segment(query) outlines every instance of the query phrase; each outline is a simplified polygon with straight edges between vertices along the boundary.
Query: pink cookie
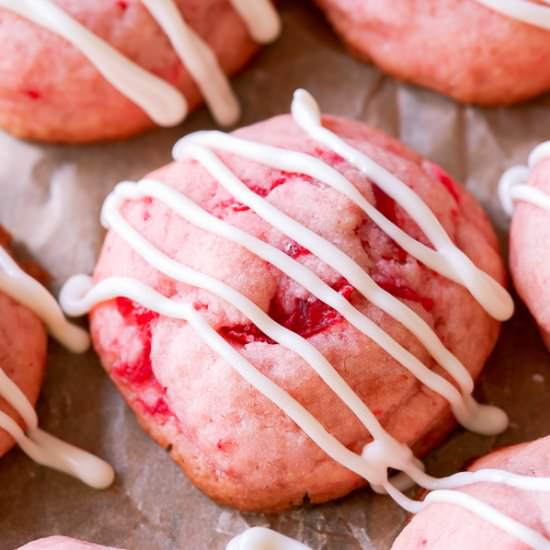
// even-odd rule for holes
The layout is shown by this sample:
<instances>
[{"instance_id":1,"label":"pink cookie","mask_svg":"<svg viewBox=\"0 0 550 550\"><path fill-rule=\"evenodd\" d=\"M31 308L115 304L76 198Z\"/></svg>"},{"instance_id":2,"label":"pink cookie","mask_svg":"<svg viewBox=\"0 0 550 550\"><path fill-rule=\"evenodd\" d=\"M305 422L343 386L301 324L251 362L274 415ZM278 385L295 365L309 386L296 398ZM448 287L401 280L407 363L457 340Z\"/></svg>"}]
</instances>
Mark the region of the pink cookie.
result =
<instances>
[{"instance_id":1,"label":"pink cookie","mask_svg":"<svg viewBox=\"0 0 550 550\"><path fill-rule=\"evenodd\" d=\"M16 550L95 550L102 550L100 549L109 550L118 550L114 548L90 543L66 537L55 536L39 539L29 543Z\"/></svg>"},{"instance_id":2,"label":"pink cookie","mask_svg":"<svg viewBox=\"0 0 550 550\"><path fill-rule=\"evenodd\" d=\"M363 480L328 457L281 410L254 389L210 349L189 324L151 312L123 297L99 304L91 313L91 330L96 349L103 364L149 434L166 449L200 488L217 500L245 510L275 511L309 500L320 502L340 497L365 484ZM157 200L143 199L125 204L122 214L140 234L170 257L187 266L217 278L250 299L282 325L307 339L328 359L391 434L421 454L434 446L454 425L446 400L429 390L369 338L287 276L239 245L193 226ZM364 268L379 285L416 311L476 378L495 343L500 328L464 288L431 271L397 245L342 194L301 173L280 171L238 156L219 153L224 162L251 190L337 246ZM304 405L339 441L358 453L371 437L349 410L303 360L259 331L247 318L222 299L166 277L137 255L113 230L108 234L95 273L95 282L114 276L135 278L174 300L191 303L209 324L257 368ZM396 140L359 122L324 116L322 123L406 182L433 211L452 239L478 266L502 282L504 270L491 226L474 198L440 169ZM150 175L180 191L204 209L281 250L310 269L436 372L443 372L411 333L360 295L346 280L308 251L279 232L230 195L194 161L181 160ZM414 238L427 242L418 227L397 204L346 161L304 134L288 116L280 116L236 132L243 138L313 155L347 176L369 202Z\"/></svg>"},{"instance_id":3,"label":"pink cookie","mask_svg":"<svg viewBox=\"0 0 550 550\"><path fill-rule=\"evenodd\" d=\"M0 367L20 388L33 405L36 401L40 391L45 367L47 343L47 334L41 321L35 314L0 291ZM0 457L15 445L13 438L0 428ZM0 246L8 250L11 238L0 226ZM0 397L0 411L17 418L15 411Z\"/></svg>"},{"instance_id":4,"label":"pink cookie","mask_svg":"<svg viewBox=\"0 0 550 550\"><path fill-rule=\"evenodd\" d=\"M91 329L96 349L104 365L145 428L174 458L197 485L217 500L247 510L279 510L308 500L319 502L337 498L365 484L363 480L326 456L281 410L256 391L212 351L189 324L151 312L123 297L99 305L91 313ZM193 226L157 200L147 198L125 204L123 215L142 236L170 257L202 273L213 276L249 298L282 325L307 339L325 356L394 437L410 445L420 454L433 447L454 425L446 400L419 384L419 380L372 341L286 275L239 245ZM226 164L249 188L302 224L332 242L364 268L379 285L416 311L476 378L495 344L500 327L464 288L426 268L397 245L353 203L337 191L304 174L277 170L237 156L219 153ZM218 297L166 277L135 253L113 230L108 235L95 272L95 282L114 276L134 278L176 301L192 303L209 324L258 369L298 400L345 446L358 453L371 438L350 411L303 360L259 331L245 316ZM501 282L505 275L493 232L481 208L470 195L440 169L399 142L363 124L327 116L323 123L407 183L430 207L455 243L481 268ZM443 372L412 334L361 296L342 276L278 231L228 193L194 161L182 160L154 172L151 176L172 186L208 211L277 248L309 268L433 370ZM236 132L243 138L313 155L335 168L353 182L367 200L414 238L427 242L418 227L398 205L345 160L305 135L288 116L280 116Z\"/></svg>"},{"instance_id":5,"label":"pink cookie","mask_svg":"<svg viewBox=\"0 0 550 550\"><path fill-rule=\"evenodd\" d=\"M392 550L527 550L531 547L526 545L485 521L477 515L455 505L444 503L430 504L423 512L414 517L395 541ZM550 537L550 496L549 492L524 491L498 484L478 483L460 490L496 508L503 513L522 524L538 531L546 537ZM550 436L533 442L498 450L475 462L470 469L474 471L484 468L495 468L530 476L550 476Z\"/></svg>"},{"instance_id":6,"label":"pink cookie","mask_svg":"<svg viewBox=\"0 0 550 550\"><path fill-rule=\"evenodd\" d=\"M21 137L56 142L85 142L126 138L155 126L149 115L103 77L87 56L61 36L5 9L0 9L0 42L3 48L0 63L0 126ZM187 100L190 110L195 108L203 101L197 84L179 58L174 47L141 0L107 0L100 2L89 0L55 0L55 4L126 57L181 92ZM228 0L177 0L176 4L188 26L196 32L210 48L226 74L233 74L242 68L258 49L245 24ZM132 80L130 88L136 89L136 82ZM152 103L163 103L163 99L159 98Z\"/></svg>"},{"instance_id":7,"label":"pink cookie","mask_svg":"<svg viewBox=\"0 0 550 550\"><path fill-rule=\"evenodd\" d=\"M516 203L510 231L510 264L515 288L528 307L537 322L546 345L550 350L550 264L548 257L550 250L550 212L538 206L527 202L520 201ZM534 169L530 177L529 184L550 195L550 160L542 160Z\"/></svg>"},{"instance_id":8,"label":"pink cookie","mask_svg":"<svg viewBox=\"0 0 550 550\"><path fill-rule=\"evenodd\" d=\"M433 0L422 2L407 0L384 2L377 0L315 0L350 49L360 58L375 63L384 71L398 78L431 88L462 102L471 102L486 105L504 105L528 99L550 90L550 66L544 60L550 56L550 31L524 23L487 8L476 0Z\"/></svg>"}]
</instances>

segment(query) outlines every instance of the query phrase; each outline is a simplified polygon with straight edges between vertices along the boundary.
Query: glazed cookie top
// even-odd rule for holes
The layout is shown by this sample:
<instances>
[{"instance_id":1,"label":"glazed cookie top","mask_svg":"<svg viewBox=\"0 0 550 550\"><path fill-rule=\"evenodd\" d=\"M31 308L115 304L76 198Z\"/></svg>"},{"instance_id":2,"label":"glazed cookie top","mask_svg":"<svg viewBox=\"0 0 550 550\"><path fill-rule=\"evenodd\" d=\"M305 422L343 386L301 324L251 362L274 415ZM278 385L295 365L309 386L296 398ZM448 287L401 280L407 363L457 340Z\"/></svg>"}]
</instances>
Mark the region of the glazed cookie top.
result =
<instances>
[{"instance_id":1,"label":"glazed cookie top","mask_svg":"<svg viewBox=\"0 0 550 550\"><path fill-rule=\"evenodd\" d=\"M0 7L10 11L48 29L66 39L83 53L115 88L143 109L155 123L161 126L170 126L178 124L186 117L188 109L186 99L177 88L144 69L119 52L66 12L52 0L0 0ZM230 125L236 122L240 114L239 104L232 91L228 80L211 49L184 20L175 0L140 0L167 36L181 61L190 73L200 90L214 117L221 125ZM270 0L229 0L246 25L252 37L259 43L270 42L276 38L280 29L280 23L276 12Z\"/></svg>"},{"instance_id":2,"label":"glazed cookie top","mask_svg":"<svg viewBox=\"0 0 550 550\"><path fill-rule=\"evenodd\" d=\"M95 284L88 276L77 276L64 287L60 300L69 314L79 315L108 300L124 297L157 314L186 322L205 343L256 389L279 407L330 457L368 481L375 489L387 492L408 511L417 512L429 503L438 500L452 502L474 511L502 529L533 542L538 549L547 542L536 532L453 490L474 480L496 481L532 489L533 479L501 472L482 471L437 479L425 474L410 449L393 438L330 363L305 337L279 324L242 293L215 276L199 272L168 256L142 235L122 214L125 204L132 201L158 201L195 226L242 246L301 285L315 297L331 307L358 330L367 335L431 389L447 398L455 415L462 424L481 433L498 433L507 427L506 415L498 409L478 404L472 397L473 381L465 367L444 345L432 329L413 310L384 290L342 249L285 214L264 197L263 191L243 182L224 162L218 153L233 155L288 173L298 173L345 195L402 248L441 276L466 288L488 314L499 320L508 318L514 309L511 298L495 279L480 269L456 246L430 208L410 187L363 152L323 125L318 105L306 91L296 92L292 107L293 120L306 136L362 173L401 207L420 228L430 245L412 237L370 204L346 176L315 156L217 132L201 132L184 137L174 148L175 159L192 159L233 196L236 205L250 210L290 239L296 246L319 258L343 277L346 282L413 333L452 378L456 386L428 368L312 271L289 254L212 215L185 193L155 179L121 183L107 199L102 210L103 224L158 273L170 280L206 290L231 304L256 326L260 334L299 355L349 408L374 438L360 453L353 452L327 431L316 418L288 393L257 369L209 323L197 304L183 300L177 293L170 298L140 279L103 274ZM412 480L434 490L425 502L413 501L400 491ZM537 479L537 486L550 491L550 479ZM390 468L408 474L389 479Z\"/></svg>"},{"instance_id":3,"label":"glazed cookie top","mask_svg":"<svg viewBox=\"0 0 550 550\"><path fill-rule=\"evenodd\" d=\"M69 474L96 488L103 488L110 485L114 475L111 467L101 460L50 435L39 428L37 415L31 403L13 380L0 367L0 395L22 417L25 427L24 431L8 414L0 412L0 427L12 436L24 452L37 462ZM0 292L27 308L43 321L51 335L73 352L84 352L89 346L89 339L85 331L67 322L55 299L39 282L22 270L4 246L0 242Z\"/></svg>"}]
</instances>

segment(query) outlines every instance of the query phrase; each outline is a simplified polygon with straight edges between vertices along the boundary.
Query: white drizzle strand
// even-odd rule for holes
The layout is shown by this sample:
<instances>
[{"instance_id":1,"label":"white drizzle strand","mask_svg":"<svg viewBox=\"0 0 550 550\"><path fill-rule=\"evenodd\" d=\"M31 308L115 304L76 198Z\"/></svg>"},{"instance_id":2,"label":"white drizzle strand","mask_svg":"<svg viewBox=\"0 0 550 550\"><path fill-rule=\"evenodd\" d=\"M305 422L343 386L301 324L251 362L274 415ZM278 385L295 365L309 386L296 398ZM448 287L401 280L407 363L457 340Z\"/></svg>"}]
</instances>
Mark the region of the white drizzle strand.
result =
<instances>
[{"instance_id":1,"label":"white drizzle strand","mask_svg":"<svg viewBox=\"0 0 550 550\"><path fill-rule=\"evenodd\" d=\"M45 28L64 38L81 51L94 65L106 80L114 87L146 112L154 122L161 126L172 126L178 124L188 115L188 105L186 99L177 88L144 69L119 52L64 11L51 0L0 0L0 6ZM240 117L240 107L227 78L212 50L185 22L174 0L140 0L168 37L178 56L197 84L216 121L222 125L233 125ZM275 39L280 31L280 22L276 11L270 0L231 0L235 10L240 14L252 37L259 43L266 43Z\"/></svg>"},{"instance_id":2,"label":"white drizzle strand","mask_svg":"<svg viewBox=\"0 0 550 550\"><path fill-rule=\"evenodd\" d=\"M550 6L545 6L531 0L476 0L480 3L489 8L506 16L543 29L550 30ZM541 0L546 4L550 4L550 0Z\"/></svg>"},{"instance_id":3,"label":"white drizzle strand","mask_svg":"<svg viewBox=\"0 0 550 550\"><path fill-rule=\"evenodd\" d=\"M26 421L26 434L21 428L11 417L0 411L0 427L12 436L24 452L37 463L68 474L80 480L91 487L97 489L104 489L110 486L114 479L114 472L111 466L102 460L87 452L65 442L49 434L38 427L36 415L31 405L33 412L33 422ZM17 386L0 369L0 395L12 404L10 398L18 390L22 397L26 399Z\"/></svg>"},{"instance_id":4,"label":"white drizzle strand","mask_svg":"<svg viewBox=\"0 0 550 550\"><path fill-rule=\"evenodd\" d=\"M7 414L0 412L0 427L12 436L26 454L38 463L69 474L96 488L104 488L110 485L114 478L114 472L108 464L92 455L60 440L48 434L39 428L36 412L26 396L0 367L0 396L4 399L16 410L23 420L25 427L25 431ZM88 334L82 329L68 322L52 295L34 279L24 272L4 249L0 246L0 291L31 310L44 322L50 334L73 352L81 353L87 350L90 342Z\"/></svg>"},{"instance_id":5,"label":"white drizzle strand","mask_svg":"<svg viewBox=\"0 0 550 550\"><path fill-rule=\"evenodd\" d=\"M544 209L550 212L550 196L541 190L534 187L528 183L531 172L540 161L550 158L550 140L540 144L532 150L529 157L527 166L515 166L507 170L502 176L498 186L499 197L503 208L508 215L512 216L514 208L514 203L520 201L527 202Z\"/></svg>"},{"instance_id":6,"label":"white drizzle strand","mask_svg":"<svg viewBox=\"0 0 550 550\"><path fill-rule=\"evenodd\" d=\"M159 314L186 321L203 341L248 382L281 409L330 457L365 479L375 488L386 492L408 511L416 513L429 503L410 500L388 477L388 469L396 469L433 492L432 500L444 500L476 512L486 520L521 540L533 541L536 550L548 550L550 543L534 530L516 523L491 507L454 489L481 481L504 484L524 490L550 491L550 479L526 477L499 470L483 470L437 479L427 475L409 448L396 440L383 428L376 417L319 351L305 339L278 324L246 297L221 281L187 267L164 254L127 222L120 210L126 201L154 198L194 225L239 244L293 278L313 295L332 307L359 330L370 337L427 386L445 397L461 423L482 433L497 433L507 427L507 416L497 408L478 405L471 396L473 383L466 369L413 310L378 287L365 271L339 249L274 207L270 202L250 191L211 149L219 149L280 169L307 174L345 194L413 256L464 287L497 319L507 318L513 312L513 301L498 283L476 267L452 242L429 208L408 186L322 126L318 106L310 95L302 90L295 94L292 111L295 120L310 137L342 156L387 193L417 221L437 250L432 250L411 238L366 202L350 181L320 160L307 155L242 140L216 132L192 134L178 143L174 150L175 158L186 157L198 161L225 189L274 227L296 241L335 269L368 299L409 329L455 380L460 390L429 369L306 267L269 244L211 215L183 194L159 181L124 182L118 185L106 200L102 212L102 222L150 265L170 278L208 291L233 305L270 338L301 356L364 425L374 439L358 454L350 451L333 436L297 401L254 367L241 353L212 328L192 304L167 298L143 283L131 278L109 277L94 284L89 276L79 275L68 281L61 294L61 305L70 315L81 315L107 300L123 296ZM273 544L273 548L304 548L263 530L239 536L230 543L230 550L260 548L262 543Z\"/></svg>"},{"instance_id":7,"label":"white drizzle strand","mask_svg":"<svg viewBox=\"0 0 550 550\"><path fill-rule=\"evenodd\" d=\"M245 531L231 540L226 547L226 550L310 550L309 547L291 538L264 527L253 527Z\"/></svg>"},{"instance_id":8,"label":"white drizzle strand","mask_svg":"<svg viewBox=\"0 0 550 550\"><path fill-rule=\"evenodd\" d=\"M62 311L53 297L40 283L23 271L11 256L0 245L0 290L32 311L43 320L48 329L49 333L71 351L75 353L81 353L87 350L90 344L90 340L86 331L68 322L65 318Z\"/></svg>"}]
</instances>

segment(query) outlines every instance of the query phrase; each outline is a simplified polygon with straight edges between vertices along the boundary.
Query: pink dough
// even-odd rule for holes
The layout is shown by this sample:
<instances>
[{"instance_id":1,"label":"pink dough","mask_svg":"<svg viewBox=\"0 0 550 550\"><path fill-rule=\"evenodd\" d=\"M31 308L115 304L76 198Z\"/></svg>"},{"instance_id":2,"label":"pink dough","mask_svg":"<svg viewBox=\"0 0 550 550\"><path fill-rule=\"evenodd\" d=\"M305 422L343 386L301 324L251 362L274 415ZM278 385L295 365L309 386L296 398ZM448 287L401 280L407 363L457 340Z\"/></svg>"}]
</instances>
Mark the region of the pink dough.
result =
<instances>
[{"instance_id":1,"label":"pink dough","mask_svg":"<svg viewBox=\"0 0 550 550\"><path fill-rule=\"evenodd\" d=\"M114 548L90 543L66 537L56 536L51 536L53 537L42 538L29 543L16 550L102 550L118 550Z\"/></svg>"},{"instance_id":2,"label":"pink dough","mask_svg":"<svg viewBox=\"0 0 550 550\"><path fill-rule=\"evenodd\" d=\"M7 296L0 291L0 367L19 387L31 402L35 404L39 394L45 367L47 342L47 336L42 323L38 317L28 309ZM4 455L16 442L4 431L0 428L0 456ZM19 419L16 412L0 397L0 411ZM7 247L10 239L0 225L0 246Z\"/></svg>"},{"instance_id":3,"label":"pink dough","mask_svg":"<svg viewBox=\"0 0 550 550\"><path fill-rule=\"evenodd\" d=\"M545 342L550 351L550 263L548 259L550 252L550 212L539 207L525 202L518 202L515 207L510 234L510 257L511 269L515 287L533 315L539 326ZM545 160L537 165L530 178L530 184L550 195L550 160Z\"/></svg>"},{"instance_id":4,"label":"pink dough","mask_svg":"<svg viewBox=\"0 0 550 550\"><path fill-rule=\"evenodd\" d=\"M420 2L409 0L382 2L378 0L315 0L349 48L362 59L373 62L386 72L398 78L430 88L461 101L490 105L503 105L525 100L550 90L550 66L546 61L550 55L550 31L519 22L487 8L475 0L431 0Z\"/></svg>"},{"instance_id":5,"label":"pink dough","mask_svg":"<svg viewBox=\"0 0 550 550\"><path fill-rule=\"evenodd\" d=\"M299 504L306 499L316 502L339 498L365 482L327 457L286 415L249 385L185 323L157 315L123 298L99 305L91 314L91 328L96 350L106 368L147 431L166 448L197 485L214 498L244 510L276 510ZM305 337L325 355L394 436L423 453L436 444L454 425L446 401L426 388L379 347L278 270L237 245L192 226L158 201L143 200L125 205L123 214L149 241L175 260L218 278L245 295L281 323ZM282 172L223 153L220 157L248 186L289 215L335 244L362 265L378 283L419 313L474 375L478 375L495 343L500 325L489 317L465 289L430 271L398 247L343 195L302 174ZM193 303L206 319L254 365L302 403L333 434L349 448L359 452L369 440L369 434L307 364L284 347L272 343L241 314L218 297L164 277L129 248L114 232L108 233L95 273L96 282L110 276L133 276L173 299ZM503 282L504 271L494 234L483 211L470 194L438 168L396 140L357 122L326 116L324 123L406 182L429 204L452 238L481 268ZM237 202L196 163L185 160L166 166L150 175L182 191L209 212L281 249L311 269L437 372L443 372L409 332L360 296L340 275ZM318 156L348 177L371 202L415 238L426 240L412 220L353 167L303 134L289 116L280 116L236 132L242 137Z\"/></svg>"},{"instance_id":6,"label":"pink dough","mask_svg":"<svg viewBox=\"0 0 550 550\"><path fill-rule=\"evenodd\" d=\"M413 518L393 544L392 550L527 550L532 547L526 545L485 521L475 514L458 506L444 503L437 503L429 506L422 512ZM478 483L461 490L479 499L519 522L539 532L548 538L550 534L550 493L523 491L498 484ZM519 474L534 476L550 476L550 436L533 442L496 451L475 462L471 469L491 468L502 469Z\"/></svg>"},{"instance_id":7,"label":"pink dough","mask_svg":"<svg viewBox=\"0 0 550 550\"><path fill-rule=\"evenodd\" d=\"M17 135L28 138L60 142L84 142L123 138L136 134L154 126L147 114L105 80L85 56L63 38L4 9L0 9L0 41L2 48L0 59L0 126ZM64 10L133 61L180 89L187 99L191 108L195 108L202 102L200 93L166 36L140 0L129 0L122 2L114 0L55 0ZM233 9L228 0L176 0L185 20L212 48L225 72L231 74L241 69L258 49L240 17Z\"/></svg>"}]
</instances>

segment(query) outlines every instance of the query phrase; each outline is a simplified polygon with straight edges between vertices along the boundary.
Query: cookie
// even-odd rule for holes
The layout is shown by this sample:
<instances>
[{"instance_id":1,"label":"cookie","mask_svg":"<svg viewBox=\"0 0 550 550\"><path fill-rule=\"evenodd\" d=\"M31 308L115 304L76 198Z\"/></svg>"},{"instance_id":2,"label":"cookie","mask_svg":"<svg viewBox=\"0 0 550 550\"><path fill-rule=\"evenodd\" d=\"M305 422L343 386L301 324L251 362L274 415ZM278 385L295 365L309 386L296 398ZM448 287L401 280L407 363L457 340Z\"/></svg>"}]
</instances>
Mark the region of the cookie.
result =
<instances>
[{"instance_id":1,"label":"cookie","mask_svg":"<svg viewBox=\"0 0 550 550\"><path fill-rule=\"evenodd\" d=\"M503 412L474 403L470 391L497 339L500 321L512 314L513 301L502 287L504 271L493 230L476 200L440 168L390 137L361 123L334 117L320 118L314 100L306 91L296 92L292 116L280 116L231 133L201 132L188 136L174 148L177 161L155 172L138 184L120 183L104 203L102 221L110 229L92 279L79 275L66 284L60 298L66 312L76 315L89 311L94 346L103 364L148 433L169 452L198 486L217 500L245 510L276 511L305 501L320 502L343 496L368 481L382 486L386 469L380 464L373 470L360 458L383 441L399 464L413 458L401 443L422 454L435 445L455 425L451 410L463 425L481 433L497 433L507 425Z\"/></svg>"},{"instance_id":2,"label":"cookie","mask_svg":"<svg viewBox=\"0 0 550 550\"><path fill-rule=\"evenodd\" d=\"M399 0L391 3L374 0L315 0L350 50L361 59L376 64L385 72L399 79L430 88L462 102L486 105L507 105L534 97L550 90L550 67L542 61L550 56L550 7L525 0L506 2L491 0L432 0L419 3L412 0Z\"/></svg>"},{"instance_id":3,"label":"cookie","mask_svg":"<svg viewBox=\"0 0 550 550\"><path fill-rule=\"evenodd\" d=\"M17 550L95 550L118 550L114 548L90 543L66 537L58 536L51 536L53 537L42 538L26 544Z\"/></svg>"},{"instance_id":4,"label":"cookie","mask_svg":"<svg viewBox=\"0 0 550 550\"><path fill-rule=\"evenodd\" d=\"M550 349L550 264L547 259L550 248L550 142L545 142L534 149L529 158L529 166L517 166L510 169L503 175L499 187L501 201L505 209L512 217L510 232L510 266L515 288L529 309L537 323L546 346Z\"/></svg>"},{"instance_id":5,"label":"cookie","mask_svg":"<svg viewBox=\"0 0 550 550\"><path fill-rule=\"evenodd\" d=\"M550 492L537 489L536 485L529 491L499 484L484 482L470 485L461 489L462 492L492 507L521 525L529 528L546 538L546 546L541 546L541 539L531 538L532 544L522 541L487 521L475 513L455 504L434 502L413 518L396 540L392 550L488 550L527 550L531 548L546 548L550 537ZM498 450L475 462L469 470L474 472L484 469L495 469L531 477L531 481L536 482L533 477L546 476L545 482L548 486L550 471L550 437L527 443Z\"/></svg>"},{"instance_id":6,"label":"cookie","mask_svg":"<svg viewBox=\"0 0 550 550\"><path fill-rule=\"evenodd\" d=\"M279 30L278 17L269 0L170 0L164 3L151 0L104 1L40 0L40 8L31 0L1 0L0 5L0 43L4 44L0 67L0 126L18 136L38 140L73 143L126 138L158 125L171 126L178 124L205 99L219 124L233 125L238 118L240 109L226 76L239 71L259 49L259 44L274 40Z\"/></svg>"}]
</instances>

